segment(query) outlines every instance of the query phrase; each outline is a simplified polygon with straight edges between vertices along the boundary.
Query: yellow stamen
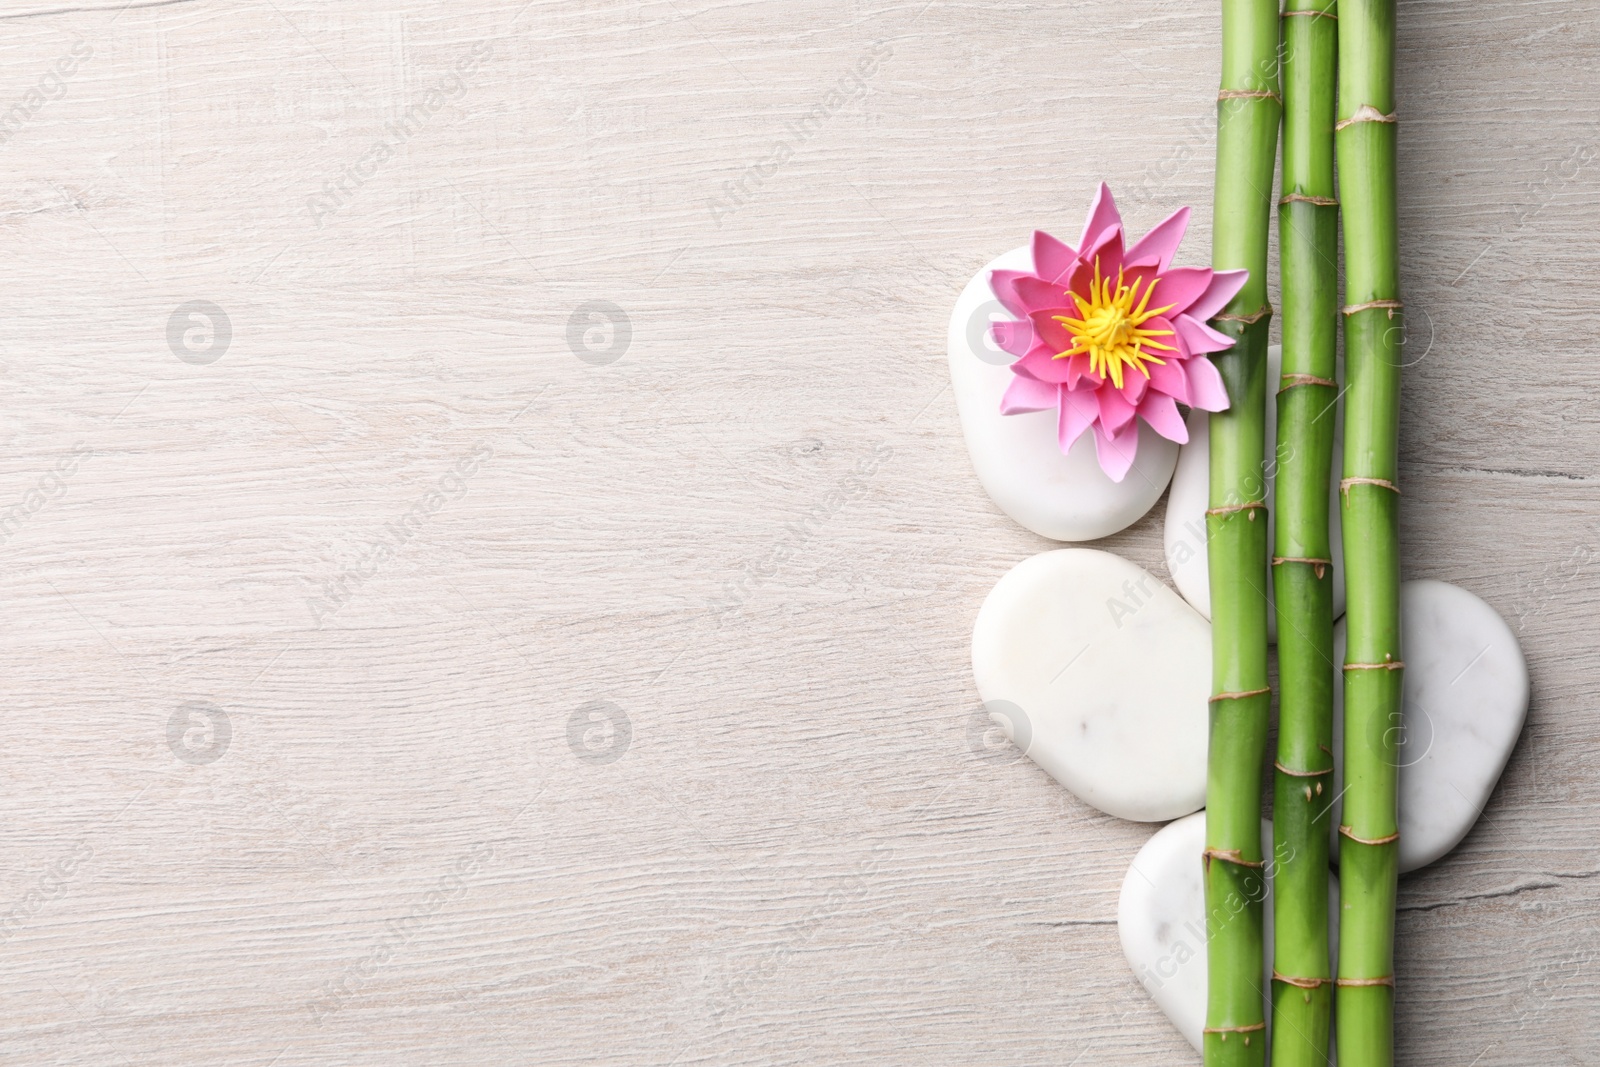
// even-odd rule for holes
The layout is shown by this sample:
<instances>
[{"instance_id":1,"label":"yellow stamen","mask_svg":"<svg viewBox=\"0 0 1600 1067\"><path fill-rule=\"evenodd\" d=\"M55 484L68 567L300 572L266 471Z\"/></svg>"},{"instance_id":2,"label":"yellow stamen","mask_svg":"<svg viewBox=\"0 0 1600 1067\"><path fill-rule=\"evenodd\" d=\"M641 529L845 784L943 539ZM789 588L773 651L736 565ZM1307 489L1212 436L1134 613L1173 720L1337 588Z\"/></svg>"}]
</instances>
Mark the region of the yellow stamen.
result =
<instances>
[{"instance_id":1,"label":"yellow stamen","mask_svg":"<svg viewBox=\"0 0 1600 1067\"><path fill-rule=\"evenodd\" d=\"M1153 339L1173 335L1173 330L1154 330L1141 328L1145 322L1170 310L1172 305L1154 309L1147 308L1154 287L1153 283L1140 290L1143 279L1136 277L1131 285L1124 284L1124 274L1120 267L1114 286L1111 279L1101 277L1099 258L1095 258L1089 300L1068 291L1081 317L1053 316L1072 334L1072 346L1053 357L1059 359L1084 354L1090 357L1090 369L1120 389L1123 385L1125 367L1131 367L1150 378L1147 364L1165 364L1164 360L1148 350L1177 351L1175 347Z\"/></svg>"}]
</instances>

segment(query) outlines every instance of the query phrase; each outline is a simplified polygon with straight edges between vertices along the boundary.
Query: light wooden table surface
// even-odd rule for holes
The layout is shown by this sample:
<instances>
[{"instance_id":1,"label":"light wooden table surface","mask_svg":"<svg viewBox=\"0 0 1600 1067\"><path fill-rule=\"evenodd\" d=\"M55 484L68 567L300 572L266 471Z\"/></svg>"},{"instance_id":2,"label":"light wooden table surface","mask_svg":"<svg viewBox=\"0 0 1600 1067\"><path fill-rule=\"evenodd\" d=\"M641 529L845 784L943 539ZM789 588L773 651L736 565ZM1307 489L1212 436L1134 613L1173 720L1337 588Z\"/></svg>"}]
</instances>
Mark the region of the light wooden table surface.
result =
<instances>
[{"instance_id":1,"label":"light wooden table surface","mask_svg":"<svg viewBox=\"0 0 1600 1067\"><path fill-rule=\"evenodd\" d=\"M5 858L0 867L0 1063L29 1065L1188 1064L1196 1058L1150 1003L1121 960L1113 915L1122 874L1151 829L1092 812L983 730L968 667L968 632L983 595L1010 565L1050 546L1000 515L972 476L947 383L944 321L970 274L1039 225L1074 235L1095 179L1110 180L1137 230L1185 202L1197 208L1185 259L1208 256L1216 4L918 0L409 3L9 1L0 12L3 333L0 477ZM1402 1059L1416 1065L1582 1064L1600 1061L1597 575L1600 13L1587 4L1410 1L1401 4L1402 240L1414 355L1404 404L1405 570L1466 585L1514 620L1530 657L1536 694L1528 728L1484 820L1455 855L1403 882L1399 923ZM1160 508L1106 546L1161 573Z\"/></svg>"}]
</instances>

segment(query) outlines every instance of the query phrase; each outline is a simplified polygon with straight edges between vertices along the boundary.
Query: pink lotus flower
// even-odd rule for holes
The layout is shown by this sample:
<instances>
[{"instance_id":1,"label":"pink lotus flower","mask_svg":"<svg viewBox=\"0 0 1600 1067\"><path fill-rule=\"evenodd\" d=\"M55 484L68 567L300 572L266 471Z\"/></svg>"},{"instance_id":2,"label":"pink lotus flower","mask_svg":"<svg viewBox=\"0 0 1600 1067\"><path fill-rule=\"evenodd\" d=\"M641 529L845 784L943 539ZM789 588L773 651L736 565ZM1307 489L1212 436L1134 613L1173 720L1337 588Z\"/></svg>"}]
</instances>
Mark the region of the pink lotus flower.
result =
<instances>
[{"instance_id":1,"label":"pink lotus flower","mask_svg":"<svg viewBox=\"0 0 1600 1067\"><path fill-rule=\"evenodd\" d=\"M1002 415L1057 409L1059 446L1063 454L1092 427L1100 466L1113 481L1121 482L1134 461L1140 418L1165 438L1182 444L1188 439L1179 404L1214 412L1229 407L1222 377L1205 355L1231 348L1234 340L1207 326L1244 285L1248 271L1169 266L1186 228L1190 209L1182 207L1125 250L1122 221L1107 185L1101 184L1093 201L1077 251L1040 230L1033 237L1034 272L992 271L991 286L1001 305L1020 320L996 322L991 329L997 346L1020 358L1010 366L1015 374L1002 399Z\"/></svg>"}]
</instances>

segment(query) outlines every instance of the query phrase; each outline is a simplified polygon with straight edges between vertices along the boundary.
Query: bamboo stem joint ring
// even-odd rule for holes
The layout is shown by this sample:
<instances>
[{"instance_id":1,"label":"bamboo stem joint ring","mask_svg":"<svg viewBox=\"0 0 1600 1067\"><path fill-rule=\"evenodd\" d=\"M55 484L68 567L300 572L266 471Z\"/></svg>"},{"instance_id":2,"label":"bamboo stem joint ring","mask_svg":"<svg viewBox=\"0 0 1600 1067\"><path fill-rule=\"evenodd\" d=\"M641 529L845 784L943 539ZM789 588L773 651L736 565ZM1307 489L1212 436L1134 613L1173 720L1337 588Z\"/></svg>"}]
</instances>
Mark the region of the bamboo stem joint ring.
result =
<instances>
[{"instance_id":1,"label":"bamboo stem joint ring","mask_svg":"<svg viewBox=\"0 0 1600 1067\"><path fill-rule=\"evenodd\" d=\"M1247 502L1242 504L1232 505L1227 505L1220 507L1207 509L1205 513L1208 517L1213 516L1223 517L1243 511L1249 512L1249 521L1254 521L1255 517L1254 513L1256 509L1266 510L1265 502Z\"/></svg>"},{"instance_id":2,"label":"bamboo stem joint ring","mask_svg":"<svg viewBox=\"0 0 1600 1067\"><path fill-rule=\"evenodd\" d=\"M1274 556L1271 560L1271 566L1275 567L1285 563L1299 563L1311 565L1316 578L1320 581L1324 577L1326 572L1332 565L1332 559L1305 557L1288 557Z\"/></svg>"},{"instance_id":3,"label":"bamboo stem joint ring","mask_svg":"<svg viewBox=\"0 0 1600 1067\"><path fill-rule=\"evenodd\" d=\"M1301 770L1288 768L1280 762L1274 761L1274 768L1285 774L1296 777L1315 777L1332 774L1333 768L1318 770Z\"/></svg>"},{"instance_id":4,"label":"bamboo stem joint ring","mask_svg":"<svg viewBox=\"0 0 1600 1067\"><path fill-rule=\"evenodd\" d=\"M1241 699L1263 695L1270 694L1270 688L1260 688L1255 690L1220 693L1209 698L1208 703L1214 703L1227 700Z\"/></svg>"},{"instance_id":5,"label":"bamboo stem joint ring","mask_svg":"<svg viewBox=\"0 0 1600 1067\"><path fill-rule=\"evenodd\" d=\"M1315 989L1324 984L1331 984L1335 979L1325 977L1317 978L1292 977L1283 975L1274 970L1272 974L1272 981L1280 982L1303 989Z\"/></svg>"},{"instance_id":6,"label":"bamboo stem joint ring","mask_svg":"<svg viewBox=\"0 0 1600 1067\"><path fill-rule=\"evenodd\" d=\"M1397 113L1384 114L1376 108L1369 104L1362 104L1350 118L1339 121L1334 126L1335 132L1341 131L1353 125L1364 123L1394 124L1398 122Z\"/></svg>"},{"instance_id":7,"label":"bamboo stem joint ring","mask_svg":"<svg viewBox=\"0 0 1600 1067\"><path fill-rule=\"evenodd\" d=\"M1344 306L1341 310L1343 315L1348 317L1363 311L1374 309L1387 309L1389 313L1388 317L1392 319L1396 311L1403 309L1403 303L1398 300L1380 299L1354 305Z\"/></svg>"},{"instance_id":8,"label":"bamboo stem joint ring","mask_svg":"<svg viewBox=\"0 0 1600 1067\"><path fill-rule=\"evenodd\" d=\"M1308 374L1291 373L1282 375L1281 379L1280 394L1296 386L1313 385L1337 388L1339 384L1333 380Z\"/></svg>"},{"instance_id":9,"label":"bamboo stem joint ring","mask_svg":"<svg viewBox=\"0 0 1600 1067\"><path fill-rule=\"evenodd\" d=\"M1349 488L1356 485L1371 485L1389 490L1399 495L1401 490L1391 481L1379 478L1359 477L1348 477L1340 480L1340 490L1348 503Z\"/></svg>"},{"instance_id":10,"label":"bamboo stem joint ring","mask_svg":"<svg viewBox=\"0 0 1600 1067\"><path fill-rule=\"evenodd\" d=\"M1264 869L1265 861L1250 861L1243 859L1242 854L1239 849L1215 849L1207 848L1202 853L1203 864L1208 868L1210 863L1213 859L1219 859L1243 867L1257 869Z\"/></svg>"},{"instance_id":11,"label":"bamboo stem joint ring","mask_svg":"<svg viewBox=\"0 0 1600 1067\"><path fill-rule=\"evenodd\" d=\"M1249 315L1220 314L1213 317L1212 321L1223 322L1235 322L1245 325L1250 325L1273 314L1273 310L1270 304L1264 304L1261 308Z\"/></svg>"},{"instance_id":12,"label":"bamboo stem joint ring","mask_svg":"<svg viewBox=\"0 0 1600 1067\"><path fill-rule=\"evenodd\" d=\"M1403 669L1405 665L1403 661L1389 660L1381 663L1348 663L1343 665L1343 670L1347 671L1354 670L1396 670Z\"/></svg>"}]
</instances>

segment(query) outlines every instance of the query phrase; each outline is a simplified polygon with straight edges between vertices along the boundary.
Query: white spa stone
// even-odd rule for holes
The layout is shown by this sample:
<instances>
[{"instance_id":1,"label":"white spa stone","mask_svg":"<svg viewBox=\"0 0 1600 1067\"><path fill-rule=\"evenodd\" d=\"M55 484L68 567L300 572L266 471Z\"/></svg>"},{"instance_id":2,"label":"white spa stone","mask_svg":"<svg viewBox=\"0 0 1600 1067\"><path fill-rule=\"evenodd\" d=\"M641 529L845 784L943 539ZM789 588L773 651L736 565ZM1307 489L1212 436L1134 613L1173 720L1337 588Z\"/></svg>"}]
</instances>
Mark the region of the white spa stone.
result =
<instances>
[{"instance_id":1,"label":"white spa stone","mask_svg":"<svg viewBox=\"0 0 1600 1067\"><path fill-rule=\"evenodd\" d=\"M1058 541L1086 541L1108 536L1134 523L1152 508L1171 479L1179 449L1141 421L1137 458L1121 483L1113 482L1098 466L1092 432L1081 437L1065 456L1059 450L1055 411L1003 416L1000 412L1001 397L1013 376L1009 366L1016 358L996 348L989 335L990 322L1010 318L992 294L987 280L994 269L1029 270L1032 266L1031 250L1022 248L997 258L974 276L956 302L949 324L948 349L953 387L964 436L981 486L1008 516L1035 533Z\"/></svg>"},{"instance_id":2,"label":"white spa stone","mask_svg":"<svg viewBox=\"0 0 1600 1067\"><path fill-rule=\"evenodd\" d=\"M1210 606L1205 512L1209 494L1209 413L1197 410L1190 412L1186 422L1191 441L1182 447L1168 499L1164 528L1164 549L1168 570L1179 592L1196 610L1209 619ZM1339 518L1337 485L1342 465L1337 433L1330 482L1330 530L1332 547L1335 618L1343 614L1345 601L1341 532ZM1281 347L1273 344L1268 351L1269 394L1266 409L1266 437L1270 457L1276 432L1276 403L1273 395L1281 372ZM1268 547L1272 546L1274 492L1268 477L1266 502L1268 506ZM1275 614L1269 614L1269 640L1276 640Z\"/></svg>"},{"instance_id":3,"label":"white spa stone","mask_svg":"<svg viewBox=\"0 0 1600 1067\"><path fill-rule=\"evenodd\" d=\"M1046 552L1022 561L1002 577L984 601L973 631L973 665L977 688L992 717L1012 741L1049 774L1085 802L1111 815L1137 821L1167 821L1203 806L1206 782L1207 712L1211 673L1209 624L1157 578L1123 558L1098 550L1074 548Z\"/></svg>"},{"instance_id":4,"label":"white spa stone","mask_svg":"<svg viewBox=\"0 0 1600 1067\"><path fill-rule=\"evenodd\" d=\"M1138 852L1123 882L1118 908L1118 931L1124 955L1138 980L1163 1012L1197 1051L1201 1051L1207 991L1207 965L1205 909L1201 856L1205 837L1205 811L1201 811L1162 827ZM1269 879L1265 900L1266 953L1263 989L1271 989L1273 901ZM1336 960L1338 914L1336 881L1330 876L1330 919L1331 949ZM1272 857L1271 822L1262 820L1263 857ZM1264 1009L1270 1018L1270 997L1264 996Z\"/></svg>"},{"instance_id":5,"label":"white spa stone","mask_svg":"<svg viewBox=\"0 0 1600 1067\"><path fill-rule=\"evenodd\" d=\"M1441 859L1465 837L1486 806L1524 724L1530 696L1529 671L1514 632L1492 607L1465 589L1432 579L1403 582L1401 589L1401 644L1404 669L1400 771L1399 868L1404 873ZM1342 704L1336 687L1334 794L1340 796L1342 787ZM1336 662L1343 663L1345 648L1344 622L1336 627ZM1342 812L1336 804L1330 825L1336 829Z\"/></svg>"}]
</instances>

